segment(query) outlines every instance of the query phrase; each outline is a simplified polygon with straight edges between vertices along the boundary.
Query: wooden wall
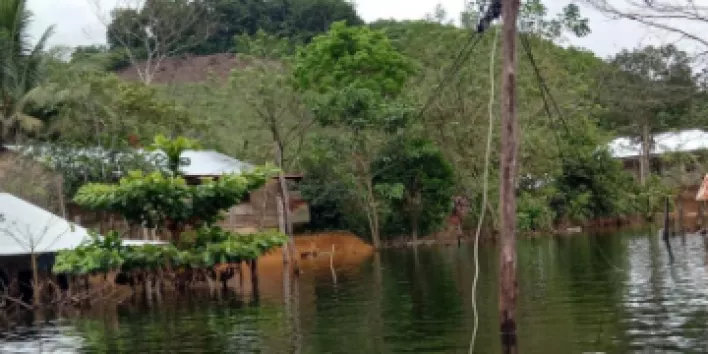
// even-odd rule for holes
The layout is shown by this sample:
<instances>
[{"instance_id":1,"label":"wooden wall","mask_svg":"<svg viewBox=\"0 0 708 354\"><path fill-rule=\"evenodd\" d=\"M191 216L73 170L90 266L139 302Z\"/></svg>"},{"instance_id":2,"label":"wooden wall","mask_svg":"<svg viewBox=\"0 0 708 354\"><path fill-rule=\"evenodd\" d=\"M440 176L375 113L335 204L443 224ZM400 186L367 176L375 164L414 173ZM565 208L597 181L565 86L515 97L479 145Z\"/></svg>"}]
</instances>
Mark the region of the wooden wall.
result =
<instances>
[{"instance_id":1,"label":"wooden wall","mask_svg":"<svg viewBox=\"0 0 708 354\"><path fill-rule=\"evenodd\" d=\"M222 226L228 229L237 231L244 229L279 228L278 209L277 202L279 194L279 185L277 180L273 179L267 182L265 186L251 193L248 201L240 204L232 208L225 216ZM296 225L308 223L310 219L309 207L302 197L299 191L295 190L290 190L290 207L292 223Z\"/></svg>"},{"instance_id":2,"label":"wooden wall","mask_svg":"<svg viewBox=\"0 0 708 354\"><path fill-rule=\"evenodd\" d=\"M278 219L277 197L279 193L279 185L275 179L267 182L265 186L251 193L247 201L235 206L225 213L224 218L220 225L226 229L237 232L252 232L262 229L275 229L279 228ZM67 207L69 217L67 219L85 227L103 232L110 230L116 230L124 234L125 239L145 239L166 240L170 237L168 233L164 232L162 234L139 227L130 228L127 222L119 215L107 213L86 211L73 204ZM310 219L309 208L302 198L299 191L293 189L290 196L293 225L308 223Z\"/></svg>"},{"instance_id":3,"label":"wooden wall","mask_svg":"<svg viewBox=\"0 0 708 354\"><path fill-rule=\"evenodd\" d=\"M7 192L32 203L87 228L102 232L116 230L124 234L125 239L169 239L168 233L154 235L140 227L132 227L119 215L102 212L92 212L81 209L63 198L62 181L60 176L32 159L28 159L12 151L0 151L0 192ZM266 228L278 228L278 218L277 197L279 193L279 185L277 179L270 179L263 188L253 191L248 200L234 207L225 214L221 225L228 230L246 232ZM301 225L310 222L309 207L296 187L298 178L288 179L291 187L290 206L293 225Z\"/></svg>"}]
</instances>

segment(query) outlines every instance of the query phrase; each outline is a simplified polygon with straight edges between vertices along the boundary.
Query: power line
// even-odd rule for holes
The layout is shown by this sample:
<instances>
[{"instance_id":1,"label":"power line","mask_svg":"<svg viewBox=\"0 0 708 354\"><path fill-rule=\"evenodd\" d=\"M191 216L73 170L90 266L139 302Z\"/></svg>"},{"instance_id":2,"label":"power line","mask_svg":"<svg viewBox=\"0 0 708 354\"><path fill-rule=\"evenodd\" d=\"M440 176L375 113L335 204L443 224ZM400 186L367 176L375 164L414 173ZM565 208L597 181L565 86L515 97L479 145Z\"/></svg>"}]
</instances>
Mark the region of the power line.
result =
<instances>
[{"instance_id":1,"label":"power line","mask_svg":"<svg viewBox=\"0 0 708 354\"><path fill-rule=\"evenodd\" d=\"M569 136L570 131L564 118L557 102L551 93L545 80L541 74L530 46L527 33L521 33L520 36L521 42L526 54L533 69L539 86L544 104L544 107L551 120L553 120L553 116L550 110L549 103L549 99L562 124L565 131Z\"/></svg>"},{"instance_id":2,"label":"power line","mask_svg":"<svg viewBox=\"0 0 708 354\"><path fill-rule=\"evenodd\" d=\"M552 100L557 111L560 117L560 109L550 93L537 65L534 57L526 34L522 33L520 36L522 45L526 55L533 68L536 78L538 82L545 111L551 121L551 123L555 125L554 117L550 107L549 100ZM558 133L557 129L553 129L554 136L556 140L556 145L560 159L565 162L565 158L561 144L561 139ZM569 134L569 129L564 123L563 125L567 134Z\"/></svg>"},{"instance_id":3,"label":"power line","mask_svg":"<svg viewBox=\"0 0 708 354\"><path fill-rule=\"evenodd\" d=\"M431 95L416 116L416 118L422 117L442 92L445 86L460 69L463 63L467 61L471 55L474 49L479 43L484 34L482 33L471 35L468 41L461 51L458 54L455 60L449 69L447 73L439 83Z\"/></svg>"},{"instance_id":4,"label":"power line","mask_svg":"<svg viewBox=\"0 0 708 354\"><path fill-rule=\"evenodd\" d=\"M461 49L449 70L437 86L433 93L429 98L416 116L417 119L421 118L441 93L444 87L460 69L463 63L467 61L475 48L481 41L483 35L490 26L492 22L500 17L501 13L501 0L492 0L488 6L486 11L480 11L480 19L475 32L470 37L465 46Z\"/></svg>"}]
</instances>

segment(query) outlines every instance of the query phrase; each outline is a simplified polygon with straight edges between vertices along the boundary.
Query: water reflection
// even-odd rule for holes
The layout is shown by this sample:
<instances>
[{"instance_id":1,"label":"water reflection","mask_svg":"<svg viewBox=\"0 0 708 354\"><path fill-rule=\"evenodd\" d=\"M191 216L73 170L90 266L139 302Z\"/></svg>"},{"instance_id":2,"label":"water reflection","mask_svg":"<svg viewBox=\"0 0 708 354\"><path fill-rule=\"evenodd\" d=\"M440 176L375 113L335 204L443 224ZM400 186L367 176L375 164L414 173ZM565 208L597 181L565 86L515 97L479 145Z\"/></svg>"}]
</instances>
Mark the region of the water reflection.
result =
<instances>
[{"instance_id":1,"label":"water reflection","mask_svg":"<svg viewBox=\"0 0 708 354\"><path fill-rule=\"evenodd\" d=\"M428 353L466 353L473 325L471 302L473 263L473 249L464 247L435 247L392 251L337 264L337 283L333 281L328 261L311 264L298 279L263 265L261 279L261 296L256 300L247 295L224 293L217 297L200 294L148 307L138 303L112 308L94 308L87 315L47 321L0 334L0 353L75 352L146 352L373 353L409 352ZM520 353L639 352L708 352L708 285L706 240L699 236L672 239L675 262L670 264L662 241L655 232L636 235L582 236L522 240L519 245L519 327ZM480 249L480 275L477 300L480 317L476 353L495 353L499 351L497 317L497 250L492 247Z\"/></svg>"}]
</instances>

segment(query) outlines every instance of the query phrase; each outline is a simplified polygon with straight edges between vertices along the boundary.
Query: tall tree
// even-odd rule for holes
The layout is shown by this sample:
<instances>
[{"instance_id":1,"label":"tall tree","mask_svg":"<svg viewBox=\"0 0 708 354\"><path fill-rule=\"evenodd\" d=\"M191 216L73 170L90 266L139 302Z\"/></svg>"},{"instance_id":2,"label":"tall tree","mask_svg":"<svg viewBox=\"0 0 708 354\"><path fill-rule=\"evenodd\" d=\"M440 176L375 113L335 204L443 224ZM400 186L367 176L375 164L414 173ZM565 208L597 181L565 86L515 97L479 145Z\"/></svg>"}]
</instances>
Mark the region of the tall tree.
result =
<instances>
[{"instance_id":1,"label":"tall tree","mask_svg":"<svg viewBox=\"0 0 708 354\"><path fill-rule=\"evenodd\" d=\"M102 9L100 0L93 0L99 18L106 27L106 36L110 48L124 50L131 63L135 68L141 81L147 84L151 83L155 73L159 70L161 63L167 58L186 51L206 41L213 33L215 24L212 22L211 13L205 1L173 0L166 1L160 0L121 0L111 12L110 20L102 15Z\"/></svg>"},{"instance_id":2,"label":"tall tree","mask_svg":"<svg viewBox=\"0 0 708 354\"><path fill-rule=\"evenodd\" d=\"M42 65L45 58L43 54L46 43L52 32L52 27L45 30L39 38L36 43L32 44L28 35L28 29L32 14L26 9L26 0L5 0L0 3L0 147L19 133L34 130L41 125L41 121L35 117L28 115L25 109L37 90L40 82Z\"/></svg>"},{"instance_id":3,"label":"tall tree","mask_svg":"<svg viewBox=\"0 0 708 354\"><path fill-rule=\"evenodd\" d=\"M437 230L450 212L450 201L455 190L454 181L455 174L451 165L433 143L425 139L405 137L391 141L382 151L373 163L372 170L379 172L374 179L377 189L385 188L398 193L392 197L392 219L389 223L389 230L392 226L398 232L406 232L415 240L421 235L426 235Z\"/></svg>"},{"instance_id":4,"label":"tall tree","mask_svg":"<svg viewBox=\"0 0 708 354\"><path fill-rule=\"evenodd\" d=\"M653 144L653 135L659 132L692 125L689 120L692 103L698 90L691 67L692 62L686 52L680 50L674 44L659 47L649 46L633 50L623 50L610 60L612 66L604 75L609 76L602 81L605 87L600 98L609 109L603 122L606 127L638 139L641 144L640 175L641 183L645 183L650 173L649 157Z\"/></svg>"},{"instance_id":5,"label":"tall tree","mask_svg":"<svg viewBox=\"0 0 708 354\"><path fill-rule=\"evenodd\" d=\"M284 37L297 42L309 42L314 36L326 32L332 23L339 21L345 21L350 25L360 25L364 23L357 13L353 3L345 0L301 0L297 1L283 0L204 0L218 25L213 36L192 51L199 54L207 54L233 51L233 38L238 35L254 35L260 30L280 37Z\"/></svg>"},{"instance_id":6,"label":"tall tree","mask_svg":"<svg viewBox=\"0 0 708 354\"><path fill-rule=\"evenodd\" d=\"M308 92L311 98L309 103L320 125L339 128L350 134L350 155L345 157L351 164L352 177L362 209L366 210L371 236L375 247L380 247L380 225L379 204L374 186L375 172L371 170L371 163L379 147L376 143L385 142L386 138L379 135L382 131L394 132L405 125L412 109L400 99L405 84L414 71L414 66L411 60L396 50L383 32L364 27L349 27L343 22L334 23L329 32L316 38L299 53L294 74L299 88Z\"/></svg>"},{"instance_id":7,"label":"tall tree","mask_svg":"<svg viewBox=\"0 0 708 354\"><path fill-rule=\"evenodd\" d=\"M256 36L240 39L243 46L248 47L250 52L256 55L256 62L246 69L233 71L231 77L231 87L246 104L246 109L242 113L252 115L260 128L269 132L273 147L275 164L281 170L278 175L285 228L284 232L290 236L289 249L291 261L295 262L293 255L294 247L289 190L285 176L285 169L289 167L303 144L305 136L313 122L301 99L293 86L290 60L283 57L289 47L286 41L278 39L259 30ZM281 62L273 62L272 58L282 58ZM291 264L296 267L296 263Z\"/></svg>"}]
</instances>

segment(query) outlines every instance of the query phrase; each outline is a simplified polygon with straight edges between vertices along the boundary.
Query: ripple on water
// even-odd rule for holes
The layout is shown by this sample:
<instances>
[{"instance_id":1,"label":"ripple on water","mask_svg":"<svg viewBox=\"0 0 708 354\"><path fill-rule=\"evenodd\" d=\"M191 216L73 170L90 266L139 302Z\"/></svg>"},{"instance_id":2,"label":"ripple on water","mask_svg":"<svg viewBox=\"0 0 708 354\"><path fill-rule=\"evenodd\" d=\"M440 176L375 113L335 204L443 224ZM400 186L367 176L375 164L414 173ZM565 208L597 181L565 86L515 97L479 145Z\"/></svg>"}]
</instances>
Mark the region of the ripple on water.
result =
<instances>
[{"instance_id":1,"label":"ripple on water","mask_svg":"<svg viewBox=\"0 0 708 354\"><path fill-rule=\"evenodd\" d=\"M322 353L383 353L396 352L445 353L466 352L472 329L471 291L473 263L471 248L420 247L417 252L398 250L382 253L380 270L368 258L364 263L341 268L337 285L333 284L328 269L304 273L299 282L297 298L285 304L280 279L263 279L263 292L258 302L252 302L249 296L224 296L221 300L204 297L147 307L128 305L113 311L95 311L85 317L47 321L34 326L17 328L0 334L0 353L145 352ZM598 237L551 238L519 241L519 351L526 353L705 352L708 347L708 272L706 268L706 249L701 238L687 238L685 247L679 238L673 241L676 262L670 265L662 242L652 235L618 235ZM499 352L497 301L497 248L483 247L480 251L480 275L477 297L479 315L478 352Z\"/></svg>"}]
</instances>

